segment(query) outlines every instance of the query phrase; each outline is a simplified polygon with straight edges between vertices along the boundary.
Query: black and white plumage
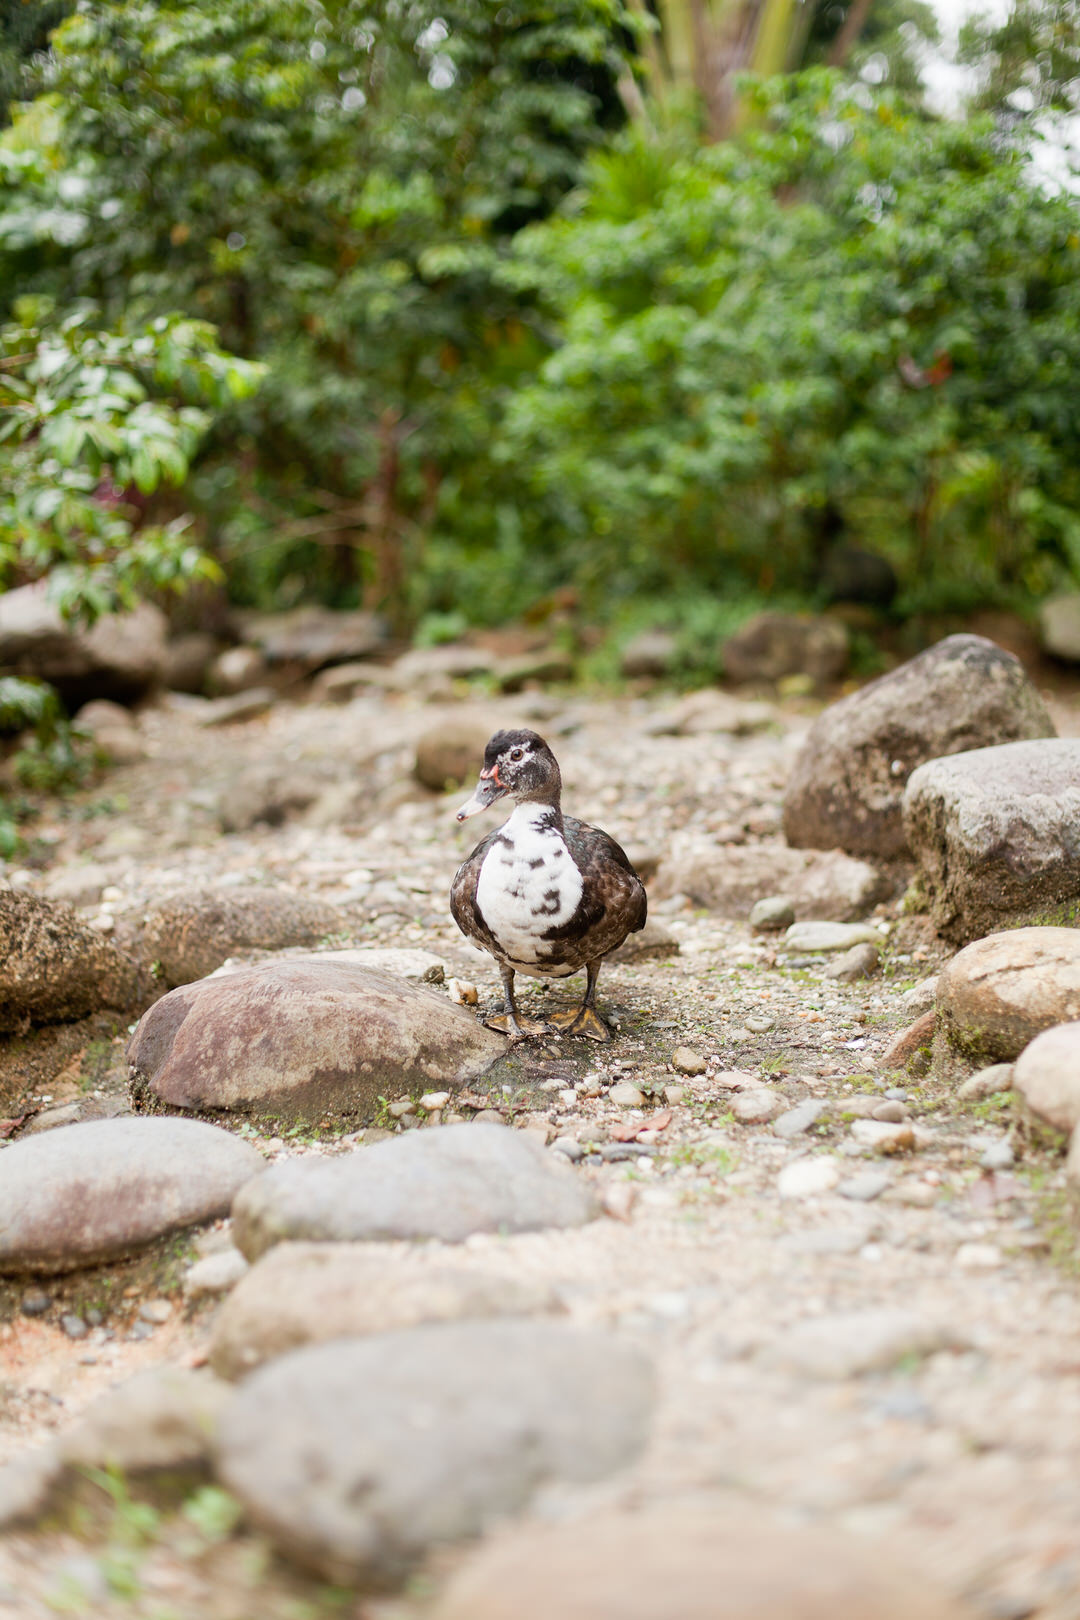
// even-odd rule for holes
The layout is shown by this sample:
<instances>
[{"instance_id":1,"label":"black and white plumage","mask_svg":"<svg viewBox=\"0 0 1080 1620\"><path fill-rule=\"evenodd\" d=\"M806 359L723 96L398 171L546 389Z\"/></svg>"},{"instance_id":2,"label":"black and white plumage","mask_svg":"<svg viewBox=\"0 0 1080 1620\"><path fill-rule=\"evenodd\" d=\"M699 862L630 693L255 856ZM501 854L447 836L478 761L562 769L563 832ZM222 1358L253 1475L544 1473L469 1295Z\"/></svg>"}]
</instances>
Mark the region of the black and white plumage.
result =
<instances>
[{"instance_id":1,"label":"black and white plumage","mask_svg":"<svg viewBox=\"0 0 1080 1620\"><path fill-rule=\"evenodd\" d=\"M565 977L586 968L587 986L581 1007L551 1015L548 1023L598 1040L610 1039L609 1031L594 1009L596 982L602 960L645 924L647 911L646 891L623 850L608 834L561 812L561 771L547 743L535 731L500 731L488 743L476 791L456 815L460 822L506 796L514 800L514 811L504 824L484 838L458 870L451 888L451 912L461 932L493 955L501 970L506 1002L505 1027L514 1040L537 1030L527 1029L517 1015L513 979L518 972L537 978Z\"/></svg>"}]
</instances>

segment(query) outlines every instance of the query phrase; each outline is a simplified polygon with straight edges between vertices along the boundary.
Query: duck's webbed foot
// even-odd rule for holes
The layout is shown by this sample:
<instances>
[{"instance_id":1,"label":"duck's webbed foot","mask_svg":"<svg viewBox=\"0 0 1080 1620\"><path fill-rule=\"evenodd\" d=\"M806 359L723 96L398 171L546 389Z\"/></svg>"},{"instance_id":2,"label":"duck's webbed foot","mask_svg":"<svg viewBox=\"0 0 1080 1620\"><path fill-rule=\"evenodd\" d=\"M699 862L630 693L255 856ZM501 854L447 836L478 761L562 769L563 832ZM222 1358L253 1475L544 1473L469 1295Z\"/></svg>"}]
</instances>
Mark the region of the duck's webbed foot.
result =
<instances>
[{"instance_id":1,"label":"duck's webbed foot","mask_svg":"<svg viewBox=\"0 0 1080 1620\"><path fill-rule=\"evenodd\" d=\"M609 1042L612 1038L612 1033L608 1026L593 1008L583 1004L579 1007L559 1010L549 1015L549 1024L564 1033L582 1036L600 1042Z\"/></svg>"},{"instance_id":2,"label":"duck's webbed foot","mask_svg":"<svg viewBox=\"0 0 1080 1620\"><path fill-rule=\"evenodd\" d=\"M514 970L501 966L504 993L505 1011L501 1014L485 1017L482 1021L485 1026L506 1034L510 1045L515 1045L527 1039L548 1036L551 1032L548 1022L520 1015L517 1010L514 989Z\"/></svg>"}]
</instances>

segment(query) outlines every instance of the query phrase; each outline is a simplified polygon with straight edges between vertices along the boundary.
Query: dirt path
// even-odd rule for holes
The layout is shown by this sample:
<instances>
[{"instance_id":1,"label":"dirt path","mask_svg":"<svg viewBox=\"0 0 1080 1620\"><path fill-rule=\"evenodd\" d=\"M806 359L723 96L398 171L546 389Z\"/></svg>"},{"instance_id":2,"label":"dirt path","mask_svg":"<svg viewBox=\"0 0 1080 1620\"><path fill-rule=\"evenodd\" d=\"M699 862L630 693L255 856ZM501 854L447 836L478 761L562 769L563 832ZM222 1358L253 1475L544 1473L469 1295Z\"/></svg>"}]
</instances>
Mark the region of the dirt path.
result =
<instances>
[{"instance_id":1,"label":"dirt path","mask_svg":"<svg viewBox=\"0 0 1080 1620\"><path fill-rule=\"evenodd\" d=\"M883 1070L882 1051L911 1016L900 996L946 958L944 949L893 901L881 906L883 971L854 985L825 978L826 957L798 965L740 921L693 909L676 899L653 908L679 945L677 956L605 968L600 1001L620 1022L619 1039L604 1049L560 1040L499 1068L483 1090L510 1122L584 1145L610 1143L612 1128L670 1105L673 1119L653 1142L611 1162L591 1152L577 1172L594 1179L614 1214L577 1231L468 1241L478 1265L495 1254L558 1288L571 1320L608 1325L649 1349L661 1372L661 1398L651 1446L629 1476L593 1494L648 1501L721 1488L759 1502L764 1515L885 1535L900 1557L931 1573L988 1620L1080 1617L1080 1300L1060 1162L1021 1147L1010 1171L988 1172L979 1161L1011 1132L1007 1105L961 1105L933 1082ZM416 736L448 722L532 723L551 740L563 768L566 807L654 859L680 840L775 842L782 781L807 716L777 709L772 727L749 737L655 735L660 699L612 702L546 697L440 706L377 696L344 707L284 704L247 725L202 732L183 711L151 710L141 722L153 755L82 794L39 830L52 865L11 879L45 893L53 870L89 858L106 867L110 886L99 912L120 935L155 898L201 885L283 882L343 905L353 941L425 948L494 1003L497 975L456 933L445 906L449 879L476 828L455 829L451 806L410 783ZM268 1562L255 1537L202 1535L164 1521L141 1540L126 1598L112 1581L103 1546L124 1541L122 1515L86 1541L55 1531L0 1543L0 1615L278 1616L343 1612L334 1596ZM198 1361L211 1311L178 1303L184 1253L115 1270L98 1325L76 1342L58 1324L64 1309L88 1309L87 1278L62 1283L41 1319L26 1318L11 1295L0 1335L4 1372L0 1457L11 1456L70 1420L102 1387L144 1364ZM122 1043L102 1033L89 1052L66 1053L54 1073L8 1050L2 1073L9 1113L121 1094ZM216 803L240 772L317 779L323 797L285 825L221 836ZM730 1070L751 1075L790 1108L817 1099L819 1119L797 1136L739 1121ZM915 1149L884 1157L861 1143L855 1124L893 1088ZM175 1301L169 1322L131 1338L147 1294ZM341 1151L331 1139L260 1140L268 1155ZM421 1612L421 1597L365 1604L357 1613L390 1617ZM675 1073L670 1058L691 1047L707 1064L697 1077ZM638 1114L607 1095L620 1079L644 1091ZM1057 707L1062 734L1079 731L1071 706Z\"/></svg>"}]
</instances>

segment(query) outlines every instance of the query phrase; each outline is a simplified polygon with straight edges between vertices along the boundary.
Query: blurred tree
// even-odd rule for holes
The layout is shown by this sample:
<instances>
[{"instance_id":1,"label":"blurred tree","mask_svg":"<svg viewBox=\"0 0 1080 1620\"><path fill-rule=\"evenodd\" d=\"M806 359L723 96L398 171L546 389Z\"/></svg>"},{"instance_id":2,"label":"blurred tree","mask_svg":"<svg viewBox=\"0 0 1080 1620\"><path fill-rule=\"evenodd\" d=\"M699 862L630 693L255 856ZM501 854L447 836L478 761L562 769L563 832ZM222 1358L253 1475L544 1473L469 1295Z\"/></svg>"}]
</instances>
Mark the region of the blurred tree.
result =
<instances>
[{"instance_id":1,"label":"blurred tree","mask_svg":"<svg viewBox=\"0 0 1080 1620\"><path fill-rule=\"evenodd\" d=\"M981 70L982 82L974 105L1022 114L1047 111L1068 112L1080 111L1080 0L1014 0L1005 22L995 23L985 17L975 17L964 24L960 38L960 58Z\"/></svg>"},{"instance_id":2,"label":"blurred tree","mask_svg":"<svg viewBox=\"0 0 1080 1620\"><path fill-rule=\"evenodd\" d=\"M10 103L34 92L32 69L35 57L46 50L50 31L73 9L74 0L0 0L0 124L7 121Z\"/></svg>"}]
</instances>

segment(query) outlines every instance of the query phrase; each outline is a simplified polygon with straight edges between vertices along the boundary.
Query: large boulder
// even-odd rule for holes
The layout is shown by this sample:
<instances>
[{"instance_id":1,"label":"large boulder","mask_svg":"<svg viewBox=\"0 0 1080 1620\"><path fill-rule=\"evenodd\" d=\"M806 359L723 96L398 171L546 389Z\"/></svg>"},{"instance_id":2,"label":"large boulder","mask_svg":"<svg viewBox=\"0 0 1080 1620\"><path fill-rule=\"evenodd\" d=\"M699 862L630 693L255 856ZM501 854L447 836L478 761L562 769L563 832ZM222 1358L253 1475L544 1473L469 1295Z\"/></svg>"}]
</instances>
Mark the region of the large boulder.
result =
<instances>
[{"instance_id":1,"label":"large boulder","mask_svg":"<svg viewBox=\"0 0 1080 1620\"><path fill-rule=\"evenodd\" d=\"M190 1120L121 1118L72 1125L19 1140L4 1151L0 1179L0 1273L68 1271L131 1253L167 1234L226 1214L238 1189L264 1169L264 1161L251 1145L210 1124Z\"/></svg>"},{"instance_id":2,"label":"large boulder","mask_svg":"<svg viewBox=\"0 0 1080 1620\"><path fill-rule=\"evenodd\" d=\"M218 891L193 891L167 901L149 913L143 935L143 951L154 964L158 982L170 987L187 984L214 972L230 956L249 950L277 950L310 945L349 930L344 914L328 902L287 889L237 888Z\"/></svg>"},{"instance_id":3,"label":"large boulder","mask_svg":"<svg viewBox=\"0 0 1080 1620\"><path fill-rule=\"evenodd\" d=\"M475 1536L493 1520L521 1510L538 1490L555 1482L588 1483L630 1463L645 1443L653 1399L652 1369L637 1350L601 1333L578 1331L554 1324L493 1322L437 1325L300 1349L265 1366L244 1383L222 1416L218 1442L218 1474L252 1519L283 1550L330 1580L379 1587L400 1582L429 1549Z\"/></svg>"},{"instance_id":4,"label":"large boulder","mask_svg":"<svg viewBox=\"0 0 1080 1620\"><path fill-rule=\"evenodd\" d=\"M722 653L725 674L731 681L752 683L777 681L789 675L804 674L819 684L838 679L845 673L849 656L849 636L844 624L829 618L812 618L770 611L755 615L724 643Z\"/></svg>"},{"instance_id":5,"label":"large boulder","mask_svg":"<svg viewBox=\"0 0 1080 1620\"><path fill-rule=\"evenodd\" d=\"M244 1377L265 1361L309 1343L400 1330L432 1322L530 1315L554 1308L553 1292L529 1279L479 1267L471 1257L448 1256L435 1245L412 1245L406 1250L376 1244L284 1242L269 1250L247 1271L219 1310L212 1329L211 1362L216 1372L226 1378Z\"/></svg>"},{"instance_id":6,"label":"large boulder","mask_svg":"<svg viewBox=\"0 0 1080 1620\"><path fill-rule=\"evenodd\" d=\"M660 864L651 893L661 899L681 892L696 904L732 918L745 918L756 903L781 892L790 900L795 917L848 921L862 918L890 892L891 885L875 867L837 851L807 852L776 844L718 845L689 842L677 845Z\"/></svg>"},{"instance_id":7,"label":"large boulder","mask_svg":"<svg viewBox=\"0 0 1080 1620\"><path fill-rule=\"evenodd\" d=\"M1047 710L1017 659L982 637L955 634L895 670L827 708L814 723L796 759L784 799L784 832L791 846L845 850L852 854L888 858L900 857L907 849L902 814L902 794L912 770L930 759L1007 742L1056 735Z\"/></svg>"},{"instance_id":8,"label":"large boulder","mask_svg":"<svg viewBox=\"0 0 1080 1620\"><path fill-rule=\"evenodd\" d=\"M616 1620L915 1620L962 1620L970 1611L955 1603L918 1568L878 1541L837 1531L827 1525L797 1526L779 1520L760 1503L754 1509L735 1496L649 1506L641 1510L609 1509L561 1524L530 1524L489 1540L455 1573L434 1608L431 1620Z\"/></svg>"},{"instance_id":9,"label":"large boulder","mask_svg":"<svg viewBox=\"0 0 1080 1620\"><path fill-rule=\"evenodd\" d=\"M0 1033L24 1032L34 1024L72 1021L104 1008L126 1009L136 1005L147 994L149 982L138 968L70 905L11 890L0 890Z\"/></svg>"},{"instance_id":10,"label":"large boulder","mask_svg":"<svg viewBox=\"0 0 1080 1620\"><path fill-rule=\"evenodd\" d=\"M485 746L492 732L486 724L466 720L446 722L423 733L416 743L414 775L424 786L439 792L474 781L483 765Z\"/></svg>"},{"instance_id":11,"label":"large boulder","mask_svg":"<svg viewBox=\"0 0 1080 1620\"><path fill-rule=\"evenodd\" d=\"M389 633L386 623L376 615L362 610L337 611L314 605L307 605L282 613L250 613L243 617L244 640L250 645L257 647L269 665L292 665L311 672L329 665L370 657L382 651L388 645Z\"/></svg>"},{"instance_id":12,"label":"large boulder","mask_svg":"<svg viewBox=\"0 0 1080 1620\"><path fill-rule=\"evenodd\" d=\"M161 610L147 602L126 613L102 615L91 628L69 626L49 598L44 581L0 594L0 673L45 680L57 688L70 708L97 698L132 703L161 682L166 664L167 621Z\"/></svg>"},{"instance_id":13,"label":"large boulder","mask_svg":"<svg viewBox=\"0 0 1080 1620\"><path fill-rule=\"evenodd\" d=\"M938 979L935 1045L938 1061L960 1058L973 1066L1016 1059L1034 1037L1054 1025L1080 1019L1080 930L1056 927L1033 927L1004 931L976 941L959 952L942 970Z\"/></svg>"},{"instance_id":14,"label":"large boulder","mask_svg":"<svg viewBox=\"0 0 1080 1620\"><path fill-rule=\"evenodd\" d=\"M273 1117L317 1121L327 1117L371 1121L381 1096L397 1097L415 1090L457 1084L481 1073L505 1050L505 1042L440 993L407 983L387 973L317 953L309 957L272 960L182 986L158 1001L139 1021L128 1048L134 1092L139 1101L172 1109L243 1111Z\"/></svg>"},{"instance_id":15,"label":"large boulder","mask_svg":"<svg viewBox=\"0 0 1080 1620\"><path fill-rule=\"evenodd\" d=\"M233 1208L235 1244L252 1261L277 1242L290 1239L357 1241L437 1239L445 1243L460 1243L477 1232L522 1232L581 1226L599 1212L591 1188L567 1166L562 1166L523 1133L491 1123L478 1122L412 1132L335 1159L287 1161L275 1165L260 1188L247 1188Z\"/></svg>"},{"instance_id":16,"label":"large boulder","mask_svg":"<svg viewBox=\"0 0 1080 1620\"><path fill-rule=\"evenodd\" d=\"M1005 927L1037 923L1074 924L1080 911L1080 739L1054 738L991 747L928 762L913 772L904 795L903 812L907 843L919 861L921 881L937 931L955 943L964 943Z\"/></svg>"}]
</instances>

